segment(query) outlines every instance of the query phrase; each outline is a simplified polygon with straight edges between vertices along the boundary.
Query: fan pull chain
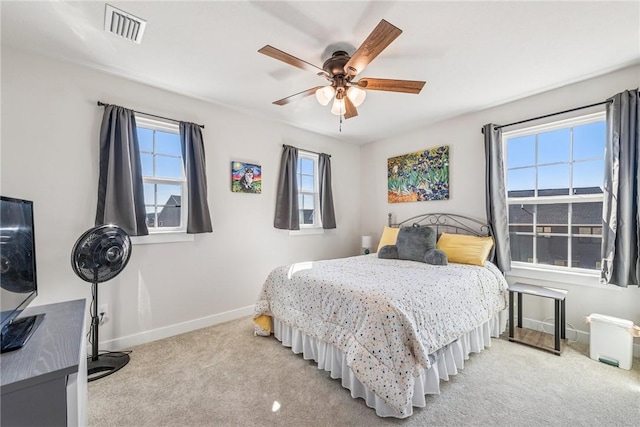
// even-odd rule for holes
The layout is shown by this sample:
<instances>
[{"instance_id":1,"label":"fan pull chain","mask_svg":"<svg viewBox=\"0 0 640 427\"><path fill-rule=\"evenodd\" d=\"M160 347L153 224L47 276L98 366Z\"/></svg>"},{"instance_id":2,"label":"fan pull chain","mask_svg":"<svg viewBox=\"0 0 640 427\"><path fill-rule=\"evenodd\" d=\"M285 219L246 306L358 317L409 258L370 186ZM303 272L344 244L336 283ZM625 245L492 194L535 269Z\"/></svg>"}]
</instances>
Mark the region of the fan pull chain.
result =
<instances>
[{"instance_id":1,"label":"fan pull chain","mask_svg":"<svg viewBox=\"0 0 640 427\"><path fill-rule=\"evenodd\" d=\"M343 116L341 114L339 117L339 130L341 133L342 121Z\"/></svg>"}]
</instances>

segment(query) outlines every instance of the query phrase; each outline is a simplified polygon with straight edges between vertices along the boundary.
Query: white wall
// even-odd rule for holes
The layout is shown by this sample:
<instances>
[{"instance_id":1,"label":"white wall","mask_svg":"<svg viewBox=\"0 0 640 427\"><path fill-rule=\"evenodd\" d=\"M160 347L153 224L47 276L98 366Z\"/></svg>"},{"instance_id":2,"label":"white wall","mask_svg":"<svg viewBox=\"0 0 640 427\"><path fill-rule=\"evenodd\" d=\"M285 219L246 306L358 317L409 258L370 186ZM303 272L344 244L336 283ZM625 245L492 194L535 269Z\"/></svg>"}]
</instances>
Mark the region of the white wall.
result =
<instances>
[{"instance_id":1,"label":"white wall","mask_svg":"<svg viewBox=\"0 0 640 427\"><path fill-rule=\"evenodd\" d=\"M485 123L506 123L603 100L622 90L639 86L640 68L635 67L542 94L433 125L360 147L286 126L78 66L2 48L2 118L0 162L0 193L35 200L39 291L36 305L79 298L90 298L90 285L77 278L70 267L70 251L77 237L94 223L98 166L98 135L103 109L95 105L99 100L166 116L205 124L204 135L206 146L209 199L215 232L196 236L194 242L135 246L129 266L120 276L100 286L100 303L108 303L112 320L100 328L101 340L122 344L137 343L250 313L250 309L269 270L278 265L301 260L348 256L358 254L361 234L373 234L375 244L390 211L397 221L424 212L446 211L484 219L484 157L481 128ZM291 236L272 227L276 182L282 143L332 154L334 195L338 228L318 236ZM386 195L386 158L440 145L450 145L450 201L387 204ZM598 286L588 287L561 282L543 282L568 289L567 319L577 330L588 331L582 316L595 312L614 315L640 323L640 290ZM263 165L263 195L230 193L230 162L235 159ZM550 303L526 300L525 317L541 321L553 315ZM353 194L359 187L361 194L360 204Z\"/></svg>"},{"instance_id":2,"label":"white wall","mask_svg":"<svg viewBox=\"0 0 640 427\"><path fill-rule=\"evenodd\" d=\"M449 212L467 215L485 221L484 145L481 127L488 123L504 124L603 101L616 93L637 87L640 83L640 67L637 66L510 103L463 116L390 138L373 142L363 147L361 153L361 168L363 175L361 187L362 232L379 238L389 212L394 214L394 220L402 220L418 214L430 212ZM387 187L386 164L387 158L440 145L450 145L450 200L392 204L387 203ZM556 276L553 281L538 282L545 285L551 285L569 290L567 301L567 321L577 330L588 331L589 327L584 322L584 316L593 313L601 313L632 320L640 325L640 290L636 287L624 289L613 286L600 286L594 278L573 280L590 285L572 284ZM525 296L523 315L533 321L542 321L553 316L553 303ZM590 109L559 117L566 118L597 110ZM511 282L519 280L533 282L510 274L507 279ZM558 120L558 116L545 121ZM545 123L538 121L527 125Z\"/></svg>"},{"instance_id":3,"label":"white wall","mask_svg":"<svg viewBox=\"0 0 640 427\"><path fill-rule=\"evenodd\" d=\"M90 298L90 285L75 277L70 264L70 252L77 238L94 224L98 170L98 141L103 108L96 105L98 100L160 115L204 124L209 200L214 232L195 236L194 242L134 246L131 259L126 269L115 279L100 285L99 302L108 304L111 320L100 328L100 341L117 340L111 344L132 344L248 314L269 271L279 265L297 261L356 255L360 248L359 202L352 192L360 187L360 147L267 121L87 68L2 48L2 109L1 194L34 200L36 229L39 294L36 305L80 298ZM288 232L272 228L278 170L283 143L332 154L333 188L338 228L321 235L289 237ZM230 189L230 164L233 159L261 164L263 169L263 193L259 195L232 193Z\"/></svg>"}]
</instances>

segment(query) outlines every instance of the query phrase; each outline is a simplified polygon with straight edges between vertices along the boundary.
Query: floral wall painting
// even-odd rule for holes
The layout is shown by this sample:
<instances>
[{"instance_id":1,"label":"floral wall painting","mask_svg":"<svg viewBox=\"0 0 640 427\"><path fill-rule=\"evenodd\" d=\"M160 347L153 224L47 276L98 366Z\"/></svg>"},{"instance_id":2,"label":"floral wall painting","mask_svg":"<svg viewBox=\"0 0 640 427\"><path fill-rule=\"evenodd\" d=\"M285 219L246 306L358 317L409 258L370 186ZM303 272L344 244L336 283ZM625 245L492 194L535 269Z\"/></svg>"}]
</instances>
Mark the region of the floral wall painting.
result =
<instances>
[{"instance_id":1,"label":"floral wall painting","mask_svg":"<svg viewBox=\"0 0 640 427\"><path fill-rule=\"evenodd\" d=\"M261 194L261 166L257 165L235 161L231 163L232 169L232 192L248 193Z\"/></svg>"},{"instance_id":2,"label":"floral wall painting","mask_svg":"<svg viewBox=\"0 0 640 427\"><path fill-rule=\"evenodd\" d=\"M449 146L441 146L390 158L388 160L388 203L394 203L437 200L447 200L449 196Z\"/></svg>"}]
</instances>

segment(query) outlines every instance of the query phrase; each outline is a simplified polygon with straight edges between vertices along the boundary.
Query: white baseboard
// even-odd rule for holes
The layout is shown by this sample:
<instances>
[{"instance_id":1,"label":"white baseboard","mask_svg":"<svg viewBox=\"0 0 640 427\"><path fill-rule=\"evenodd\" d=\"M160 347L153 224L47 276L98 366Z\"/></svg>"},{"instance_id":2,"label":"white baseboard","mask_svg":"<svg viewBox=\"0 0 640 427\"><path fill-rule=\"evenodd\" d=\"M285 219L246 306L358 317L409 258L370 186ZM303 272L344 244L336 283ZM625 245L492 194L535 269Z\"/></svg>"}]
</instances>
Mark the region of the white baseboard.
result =
<instances>
[{"instance_id":1,"label":"white baseboard","mask_svg":"<svg viewBox=\"0 0 640 427\"><path fill-rule=\"evenodd\" d=\"M523 318L523 327L534 330L541 331L551 334L553 334L554 328L554 323L544 322L528 318ZM581 331L568 327L566 329L566 338L571 341L576 341L584 344L589 345L590 341L590 336L589 332ZM633 348L633 357L640 357L640 345L634 343Z\"/></svg>"},{"instance_id":2,"label":"white baseboard","mask_svg":"<svg viewBox=\"0 0 640 427\"><path fill-rule=\"evenodd\" d=\"M98 347L102 350L112 351L129 348L161 339L173 336L247 316L253 315L254 309L254 305L249 306L188 321L131 335L110 340L100 342ZM528 318L523 318L523 327L553 334L554 323L544 322ZM567 340L576 341L588 345L590 340L588 332L578 330L568 327L567 330ZM634 343L633 350L633 357L640 357L640 345ZM88 354L91 354L91 348L88 346Z\"/></svg>"},{"instance_id":3,"label":"white baseboard","mask_svg":"<svg viewBox=\"0 0 640 427\"><path fill-rule=\"evenodd\" d=\"M99 342L99 346L100 350L112 351L130 348L139 345L200 329L243 317L252 315L254 311L254 305L249 306L192 320L159 328L142 332L135 334ZM89 349L87 354L91 354L91 349Z\"/></svg>"}]
</instances>

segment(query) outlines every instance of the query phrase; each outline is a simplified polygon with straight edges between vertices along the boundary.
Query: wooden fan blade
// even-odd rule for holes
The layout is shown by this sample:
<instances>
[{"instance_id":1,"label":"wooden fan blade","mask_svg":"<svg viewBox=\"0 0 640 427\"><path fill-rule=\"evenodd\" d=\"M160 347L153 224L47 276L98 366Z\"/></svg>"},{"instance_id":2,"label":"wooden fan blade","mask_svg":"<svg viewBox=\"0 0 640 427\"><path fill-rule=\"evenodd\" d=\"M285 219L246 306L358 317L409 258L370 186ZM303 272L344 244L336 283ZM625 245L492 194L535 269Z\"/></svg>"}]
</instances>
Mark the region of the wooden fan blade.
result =
<instances>
[{"instance_id":1,"label":"wooden fan blade","mask_svg":"<svg viewBox=\"0 0 640 427\"><path fill-rule=\"evenodd\" d=\"M350 99L346 96L344 96L345 107L345 111L344 118L347 119L354 117L356 117L358 114L357 110L355 106Z\"/></svg>"},{"instance_id":2,"label":"wooden fan blade","mask_svg":"<svg viewBox=\"0 0 640 427\"><path fill-rule=\"evenodd\" d=\"M319 89L324 86L318 86L313 88L303 91L282 99L273 102L273 104L282 106L298 100L303 98L314 94Z\"/></svg>"},{"instance_id":3,"label":"wooden fan blade","mask_svg":"<svg viewBox=\"0 0 640 427\"><path fill-rule=\"evenodd\" d=\"M375 90L419 94L426 82L421 81L386 79L368 78L362 78L356 83L359 88L367 90Z\"/></svg>"},{"instance_id":4,"label":"wooden fan blade","mask_svg":"<svg viewBox=\"0 0 640 427\"><path fill-rule=\"evenodd\" d=\"M309 71L316 72L320 71L325 75L325 71L318 67L314 65L293 56L269 45L267 45L262 48L258 50L258 52L276 59L298 68Z\"/></svg>"},{"instance_id":5,"label":"wooden fan blade","mask_svg":"<svg viewBox=\"0 0 640 427\"><path fill-rule=\"evenodd\" d=\"M374 59L394 40L403 32L401 30L383 19L376 27L356 51L344 67L345 74L353 76L358 74Z\"/></svg>"}]
</instances>

